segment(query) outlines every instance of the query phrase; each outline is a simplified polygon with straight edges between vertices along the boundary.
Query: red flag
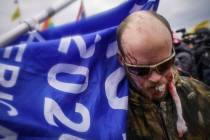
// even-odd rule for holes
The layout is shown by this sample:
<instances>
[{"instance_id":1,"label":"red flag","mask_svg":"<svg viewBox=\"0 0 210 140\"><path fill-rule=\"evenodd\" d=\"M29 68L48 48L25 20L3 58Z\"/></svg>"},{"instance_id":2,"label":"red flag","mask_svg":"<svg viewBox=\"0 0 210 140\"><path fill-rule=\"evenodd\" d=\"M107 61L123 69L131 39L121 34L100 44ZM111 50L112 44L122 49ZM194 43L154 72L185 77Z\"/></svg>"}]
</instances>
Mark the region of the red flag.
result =
<instances>
[{"instance_id":1,"label":"red flag","mask_svg":"<svg viewBox=\"0 0 210 140\"><path fill-rule=\"evenodd\" d=\"M85 11L83 3L83 1L81 0L81 2L78 14L77 13L76 21L78 21L83 18L85 18Z\"/></svg>"}]
</instances>

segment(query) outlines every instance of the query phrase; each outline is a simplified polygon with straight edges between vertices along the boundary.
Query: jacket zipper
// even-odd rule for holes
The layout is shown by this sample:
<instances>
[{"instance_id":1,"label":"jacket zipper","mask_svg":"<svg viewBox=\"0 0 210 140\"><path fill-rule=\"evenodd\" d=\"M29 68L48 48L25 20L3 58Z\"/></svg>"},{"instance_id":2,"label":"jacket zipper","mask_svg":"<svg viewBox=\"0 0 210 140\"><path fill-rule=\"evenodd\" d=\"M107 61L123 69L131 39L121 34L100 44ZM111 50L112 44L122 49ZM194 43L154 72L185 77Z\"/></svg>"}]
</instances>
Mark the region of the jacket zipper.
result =
<instances>
[{"instance_id":1,"label":"jacket zipper","mask_svg":"<svg viewBox=\"0 0 210 140\"><path fill-rule=\"evenodd\" d=\"M168 133L164 120L161 108L160 109L160 105L158 105L157 110L160 117L159 116L160 120L161 126L164 132L166 139L166 140L170 140L170 138L168 134Z\"/></svg>"}]
</instances>

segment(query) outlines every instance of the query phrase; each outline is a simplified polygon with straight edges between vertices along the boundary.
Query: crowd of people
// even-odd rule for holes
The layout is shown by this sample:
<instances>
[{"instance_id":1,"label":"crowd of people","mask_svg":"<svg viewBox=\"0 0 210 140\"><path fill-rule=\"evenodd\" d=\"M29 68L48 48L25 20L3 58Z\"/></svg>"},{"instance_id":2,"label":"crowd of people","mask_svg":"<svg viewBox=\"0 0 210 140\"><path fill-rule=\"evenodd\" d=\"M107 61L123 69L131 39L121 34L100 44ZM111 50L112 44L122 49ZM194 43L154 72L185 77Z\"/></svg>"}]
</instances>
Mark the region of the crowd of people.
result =
<instances>
[{"instance_id":1,"label":"crowd of people","mask_svg":"<svg viewBox=\"0 0 210 140\"><path fill-rule=\"evenodd\" d=\"M183 74L191 76L203 82L208 85L210 85L210 29L208 28L202 28L198 29L192 33L186 33L186 29L182 29L175 31L182 34L181 39L177 40L174 41L174 44L176 52L176 65L180 68L183 73Z\"/></svg>"}]
</instances>

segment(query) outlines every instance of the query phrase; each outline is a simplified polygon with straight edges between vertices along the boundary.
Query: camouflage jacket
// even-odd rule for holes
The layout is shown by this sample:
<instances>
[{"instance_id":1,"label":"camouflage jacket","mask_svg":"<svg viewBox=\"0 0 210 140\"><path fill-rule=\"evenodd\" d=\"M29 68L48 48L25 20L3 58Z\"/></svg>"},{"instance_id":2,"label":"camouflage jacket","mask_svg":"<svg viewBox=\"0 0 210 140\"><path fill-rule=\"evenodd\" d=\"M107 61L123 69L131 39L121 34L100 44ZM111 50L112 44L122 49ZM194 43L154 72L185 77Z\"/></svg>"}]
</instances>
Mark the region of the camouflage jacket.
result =
<instances>
[{"instance_id":1,"label":"camouflage jacket","mask_svg":"<svg viewBox=\"0 0 210 140\"><path fill-rule=\"evenodd\" d=\"M194 79L180 76L176 73L176 85L177 91L181 101L184 119L188 128L188 130L181 139L179 138L177 133L176 124L177 118L175 105L169 93L167 93L165 98L161 102L155 103L150 101L142 96L138 93L132 88L130 88L129 95L128 124L127 122L127 139L130 140L181 140L179 139L186 140L210 140L210 88L198 81Z\"/></svg>"}]
</instances>

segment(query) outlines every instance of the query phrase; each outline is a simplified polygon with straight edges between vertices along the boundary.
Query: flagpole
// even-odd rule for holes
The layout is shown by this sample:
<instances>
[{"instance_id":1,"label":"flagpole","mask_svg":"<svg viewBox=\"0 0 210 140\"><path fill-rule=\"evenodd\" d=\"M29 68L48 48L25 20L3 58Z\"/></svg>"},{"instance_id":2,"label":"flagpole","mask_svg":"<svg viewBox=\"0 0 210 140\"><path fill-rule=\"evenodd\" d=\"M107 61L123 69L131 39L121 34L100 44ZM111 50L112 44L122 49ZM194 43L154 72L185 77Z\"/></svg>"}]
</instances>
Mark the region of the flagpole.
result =
<instances>
[{"instance_id":1,"label":"flagpole","mask_svg":"<svg viewBox=\"0 0 210 140\"><path fill-rule=\"evenodd\" d=\"M10 31L5 34L1 35L0 38L0 47L4 47L16 39L21 35L29 31L30 30L35 29L36 25L40 23L49 17L53 16L54 15L69 5L76 1L77 0L63 0L65 1L55 3L55 4L50 7L33 18L28 18L30 19L25 20L22 22L16 27Z\"/></svg>"}]
</instances>

